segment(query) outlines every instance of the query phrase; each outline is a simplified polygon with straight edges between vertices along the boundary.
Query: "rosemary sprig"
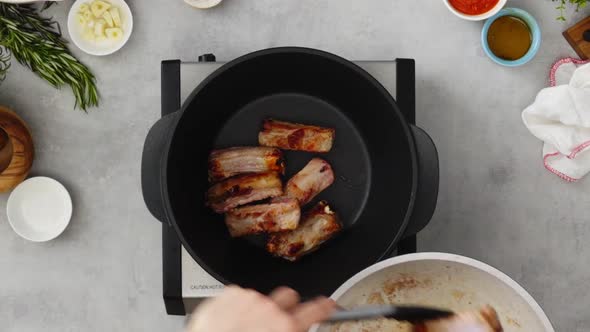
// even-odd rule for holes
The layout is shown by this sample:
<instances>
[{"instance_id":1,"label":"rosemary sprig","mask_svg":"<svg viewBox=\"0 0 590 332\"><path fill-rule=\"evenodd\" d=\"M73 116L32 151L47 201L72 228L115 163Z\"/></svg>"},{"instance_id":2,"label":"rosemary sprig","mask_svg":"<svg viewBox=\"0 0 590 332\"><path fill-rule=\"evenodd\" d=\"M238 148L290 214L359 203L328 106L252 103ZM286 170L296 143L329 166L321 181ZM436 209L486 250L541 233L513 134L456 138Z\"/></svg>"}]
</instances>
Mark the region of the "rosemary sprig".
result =
<instances>
[{"instance_id":1,"label":"rosemary sprig","mask_svg":"<svg viewBox=\"0 0 590 332\"><path fill-rule=\"evenodd\" d=\"M66 42L62 37L59 25L52 19L41 17L36 7L29 5L13 5L0 3L0 45L11 54L14 59L30 69L54 87L59 88L69 84L76 99L76 106L85 111L90 107L98 105L98 95L95 78L89 69L72 56L67 47Z\"/></svg>"},{"instance_id":2,"label":"rosemary sprig","mask_svg":"<svg viewBox=\"0 0 590 332\"><path fill-rule=\"evenodd\" d=\"M0 49L0 82L2 82L5 78L9 68L10 68L10 54L1 48Z\"/></svg>"},{"instance_id":3,"label":"rosemary sprig","mask_svg":"<svg viewBox=\"0 0 590 332\"><path fill-rule=\"evenodd\" d=\"M568 3L576 6L576 11L577 11L587 6L589 0L551 0L555 2L557 1L560 4L555 8L560 11L560 16L556 19L562 21L566 21L565 14L566 6Z\"/></svg>"},{"instance_id":4,"label":"rosemary sprig","mask_svg":"<svg viewBox=\"0 0 590 332\"><path fill-rule=\"evenodd\" d=\"M41 9L41 11L43 11L49 8L55 4L57 3L53 1L45 1L42 6Z\"/></svg>"}]
</instances>

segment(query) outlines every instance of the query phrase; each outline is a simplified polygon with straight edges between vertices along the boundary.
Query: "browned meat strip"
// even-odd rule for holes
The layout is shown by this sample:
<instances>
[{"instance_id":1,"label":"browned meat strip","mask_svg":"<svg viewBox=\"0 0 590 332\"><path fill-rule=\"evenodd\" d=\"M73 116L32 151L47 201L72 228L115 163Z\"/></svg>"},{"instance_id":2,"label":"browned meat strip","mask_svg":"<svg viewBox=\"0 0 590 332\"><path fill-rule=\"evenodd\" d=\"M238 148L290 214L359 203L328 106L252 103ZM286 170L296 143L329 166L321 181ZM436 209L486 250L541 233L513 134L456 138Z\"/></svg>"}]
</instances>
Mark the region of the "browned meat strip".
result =
<instances>
[{"instance_id":1,"label":"browned meat strip","mask_svg":"<svg viewBox=\"0 0 590 332\"><path fill-rule=\"evenodd\" d=\"M313 209L306 213L296 230L271 235L267 244L267 251L274 255L278 256L291 261L295 261L304 255L313 251L330 238L340 231L342 227L335 213L333 212L325 201L320 201Z\"/></svg>"},{"instance_id":2,"label":"browned meat strip","mask_svg":"<svg viewBox=\"0 0 590 332\"><path fill-rule=\"evenodd\" d=\"M313 152L328 152L332 147L335 134L335 130L330 128L325 128L316 126L299 124L268 119L263 122L263 129L259 134L259 144L263 146L268 146L291 150L297 150Z\"/></svg>"},{"instance_id":3,"label":"browned meat strip","mask_svg":"<svg viewBox=\"0 0 590 332\"><path fill-rule=\"evenodd\" d=\"M300 171L289 180L285 188L285 196L296 198L302 206L309 202L318 194L329 186L334 182L334 174L330 164L323 160L318 158L314 158Z\"/></svg>"},{"instance_id":4,"label":"browned meat strip","mask_svg":"<svg viewBox=\"0 0 590 332\"><path fill-rule=\"evenodd\" d=\"M251 205L230 210L226 213L225 220L227 226L232 237L236 237L266 232L278 232L296 229L299 223L300 215L300 209L297 200L290 198L278 198L267 204Z\"/></svg>"},{"instance_id":5,"label":"browned meat strip","mask_svg":"<svg viewBox=\"0 0 590 332\"><path fill-rule=\"evenodd\" d=\"M229 177L244 173L259 173L271 171L275 171L282 174L284 170L283 154L279 149L267 147L235 147L213 151L209 157L209 181L216 182Z\"/></svg>"},{"instance_id":6,"label":"browned meat strip","mask_svg":"<svg viewBox=\"0 0 590 332\"><path fill-rule=\"evenodd\" d=\"M502 332L503 330L496 311L491 306L487 306L477 311L459 313L450 317L431 321L415 325L413 329L414 332L498 332Z\"/></svg>"},{"instance_id":7,"label":"browned meat strip","mask_svg":"<svg viewBox=\"0 0 590 332\"><path fill-rule=\"evenodd\" d=\"M240 175L227 179L214 185L209 189L207 194L208 198L208 205L216 212L221 213L226 212L238 206L272 197L282 196L283 192L282 185L278 172L268 172L266 173L248 174Z\"/></svg>"}]
</instances>

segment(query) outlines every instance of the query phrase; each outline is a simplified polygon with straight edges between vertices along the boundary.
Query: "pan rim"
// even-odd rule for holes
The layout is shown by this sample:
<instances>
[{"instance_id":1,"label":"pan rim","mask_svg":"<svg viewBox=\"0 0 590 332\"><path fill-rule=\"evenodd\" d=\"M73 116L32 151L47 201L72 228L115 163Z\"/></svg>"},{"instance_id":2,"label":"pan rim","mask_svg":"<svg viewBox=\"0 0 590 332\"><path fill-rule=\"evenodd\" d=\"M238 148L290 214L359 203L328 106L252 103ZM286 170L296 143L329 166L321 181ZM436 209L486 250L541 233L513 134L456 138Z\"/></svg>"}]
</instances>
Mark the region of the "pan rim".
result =
<instances>
[{"instance_id":1,"label":"pan rim","mask_svg":"<svg viewBox=\"0 0 590 332\"><path fill-rule=\"evenodd\" d=\"M404 132L408 140L412 171L412 187L406 212L401 225L383 253L378 258L375 262L369 262L369 266L380 261L391 254L402 237L409 223L413 213L418 189L418 164L415 138L411 131L408 121L401 112L394 98L380 82L359 66L351 61L332 53L312 48L292 46L284 46L264 49L248 53L226 63L212 73L199 84L186 99L178 111L177 120L170 126L170 134L168 135L161 161L160 176L162 185L161 192L165 216L174 229L182 245L195 261L210 275L225 285L234 284L233 280L228 280L209 267L189 245L175 218L169 194L167 177L170 149L176 136L178 126L182 119L186 110L203 88L209 84L224 72L240 64L261 56L277 54L299 54L320 56L347 67L363 77L369 83L381 92L400 121Z\"/></svg>"}]
</instances>

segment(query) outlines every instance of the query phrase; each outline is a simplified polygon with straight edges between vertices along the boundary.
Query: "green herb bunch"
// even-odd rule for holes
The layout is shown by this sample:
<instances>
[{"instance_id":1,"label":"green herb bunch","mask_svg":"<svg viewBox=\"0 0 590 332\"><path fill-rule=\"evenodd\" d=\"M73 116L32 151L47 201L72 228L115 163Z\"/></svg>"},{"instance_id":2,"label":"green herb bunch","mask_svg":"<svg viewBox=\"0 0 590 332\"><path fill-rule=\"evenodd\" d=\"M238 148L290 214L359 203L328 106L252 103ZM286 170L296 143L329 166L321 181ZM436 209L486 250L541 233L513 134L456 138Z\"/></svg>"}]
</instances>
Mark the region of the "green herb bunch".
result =
<instances>
[{"instance_id":1,"label":"green herb bunch","mask_svg":"<svg viewBox=\"0 0 590 332\"><path fill-rule=\"evenodd\" d=\"M54 87L60 88L66 85L70 85L76 100L76 106L86 111L90 107L98 105L98 95L95 78L88 68L78 61L69 51L65 41L62 37L59 25L51 19L41 17L37 8L31 5L15 5L0 3L0 82L2 81L10 65L9 61L11 56L23 65L27 67Z\"/></svg>"},{"instance_id":2,"label":"green herb bunch","mask_svg":"<svg viewBox=\"0 0 590 332\"><path fill-rule=\"evenodd\" d=\"M6 75L7 72L10 67L10 54L1 48L0 49L0 82L1 82L5 79Z\"/></svg>"},{"instance_id":3,"label":"green herb bunch","mask_svg":"<svg viewBox=\"0 0 590 332\"><path fill-rule=\"evenodd\" d=\"M576 11L587 6L589 0L551 0L555 2L559 2L559 5L555 8L560 11L560 15L557 19L562 21L566 21L565 15L564 14L566 9L566 5L568 4L575 5L576 9Z\"/></svg>"}]
</instances>

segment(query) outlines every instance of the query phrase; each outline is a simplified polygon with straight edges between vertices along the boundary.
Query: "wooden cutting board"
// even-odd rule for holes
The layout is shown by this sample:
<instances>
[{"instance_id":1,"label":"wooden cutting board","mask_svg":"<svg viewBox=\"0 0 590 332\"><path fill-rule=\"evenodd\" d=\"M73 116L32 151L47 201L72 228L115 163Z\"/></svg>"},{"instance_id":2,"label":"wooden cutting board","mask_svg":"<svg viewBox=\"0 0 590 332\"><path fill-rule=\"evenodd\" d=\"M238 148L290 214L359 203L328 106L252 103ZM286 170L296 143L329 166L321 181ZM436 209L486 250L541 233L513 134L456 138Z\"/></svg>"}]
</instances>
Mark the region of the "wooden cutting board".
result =
<instances>
[{"instance_id":1,"label":"wooden cutting board","mask_svg":"<svg viewBox=\"0 0 590 332\"><path fill-rule=\"evenodd\" d=\"M567 30L563 32L563 35L568 42L582 60L586 60L590 58L590 17L589 17L579 22Z\"/></svg>"},{"instance_id":2,"label":"wooden cutting board","mask_svg":"<svg viewBox=\"0 0 590 332\"><path fill-rule=\"evenodd\" d=\"M10 136L13 147L13 154L12 159L7 169L0 173L0 192L7 192L14 188L26 178L32 166L34 155L34 149L32 137L28 128L24 121L14 112L6 107L0 106L0 127Z\"/></svg>"}]
</instances>

